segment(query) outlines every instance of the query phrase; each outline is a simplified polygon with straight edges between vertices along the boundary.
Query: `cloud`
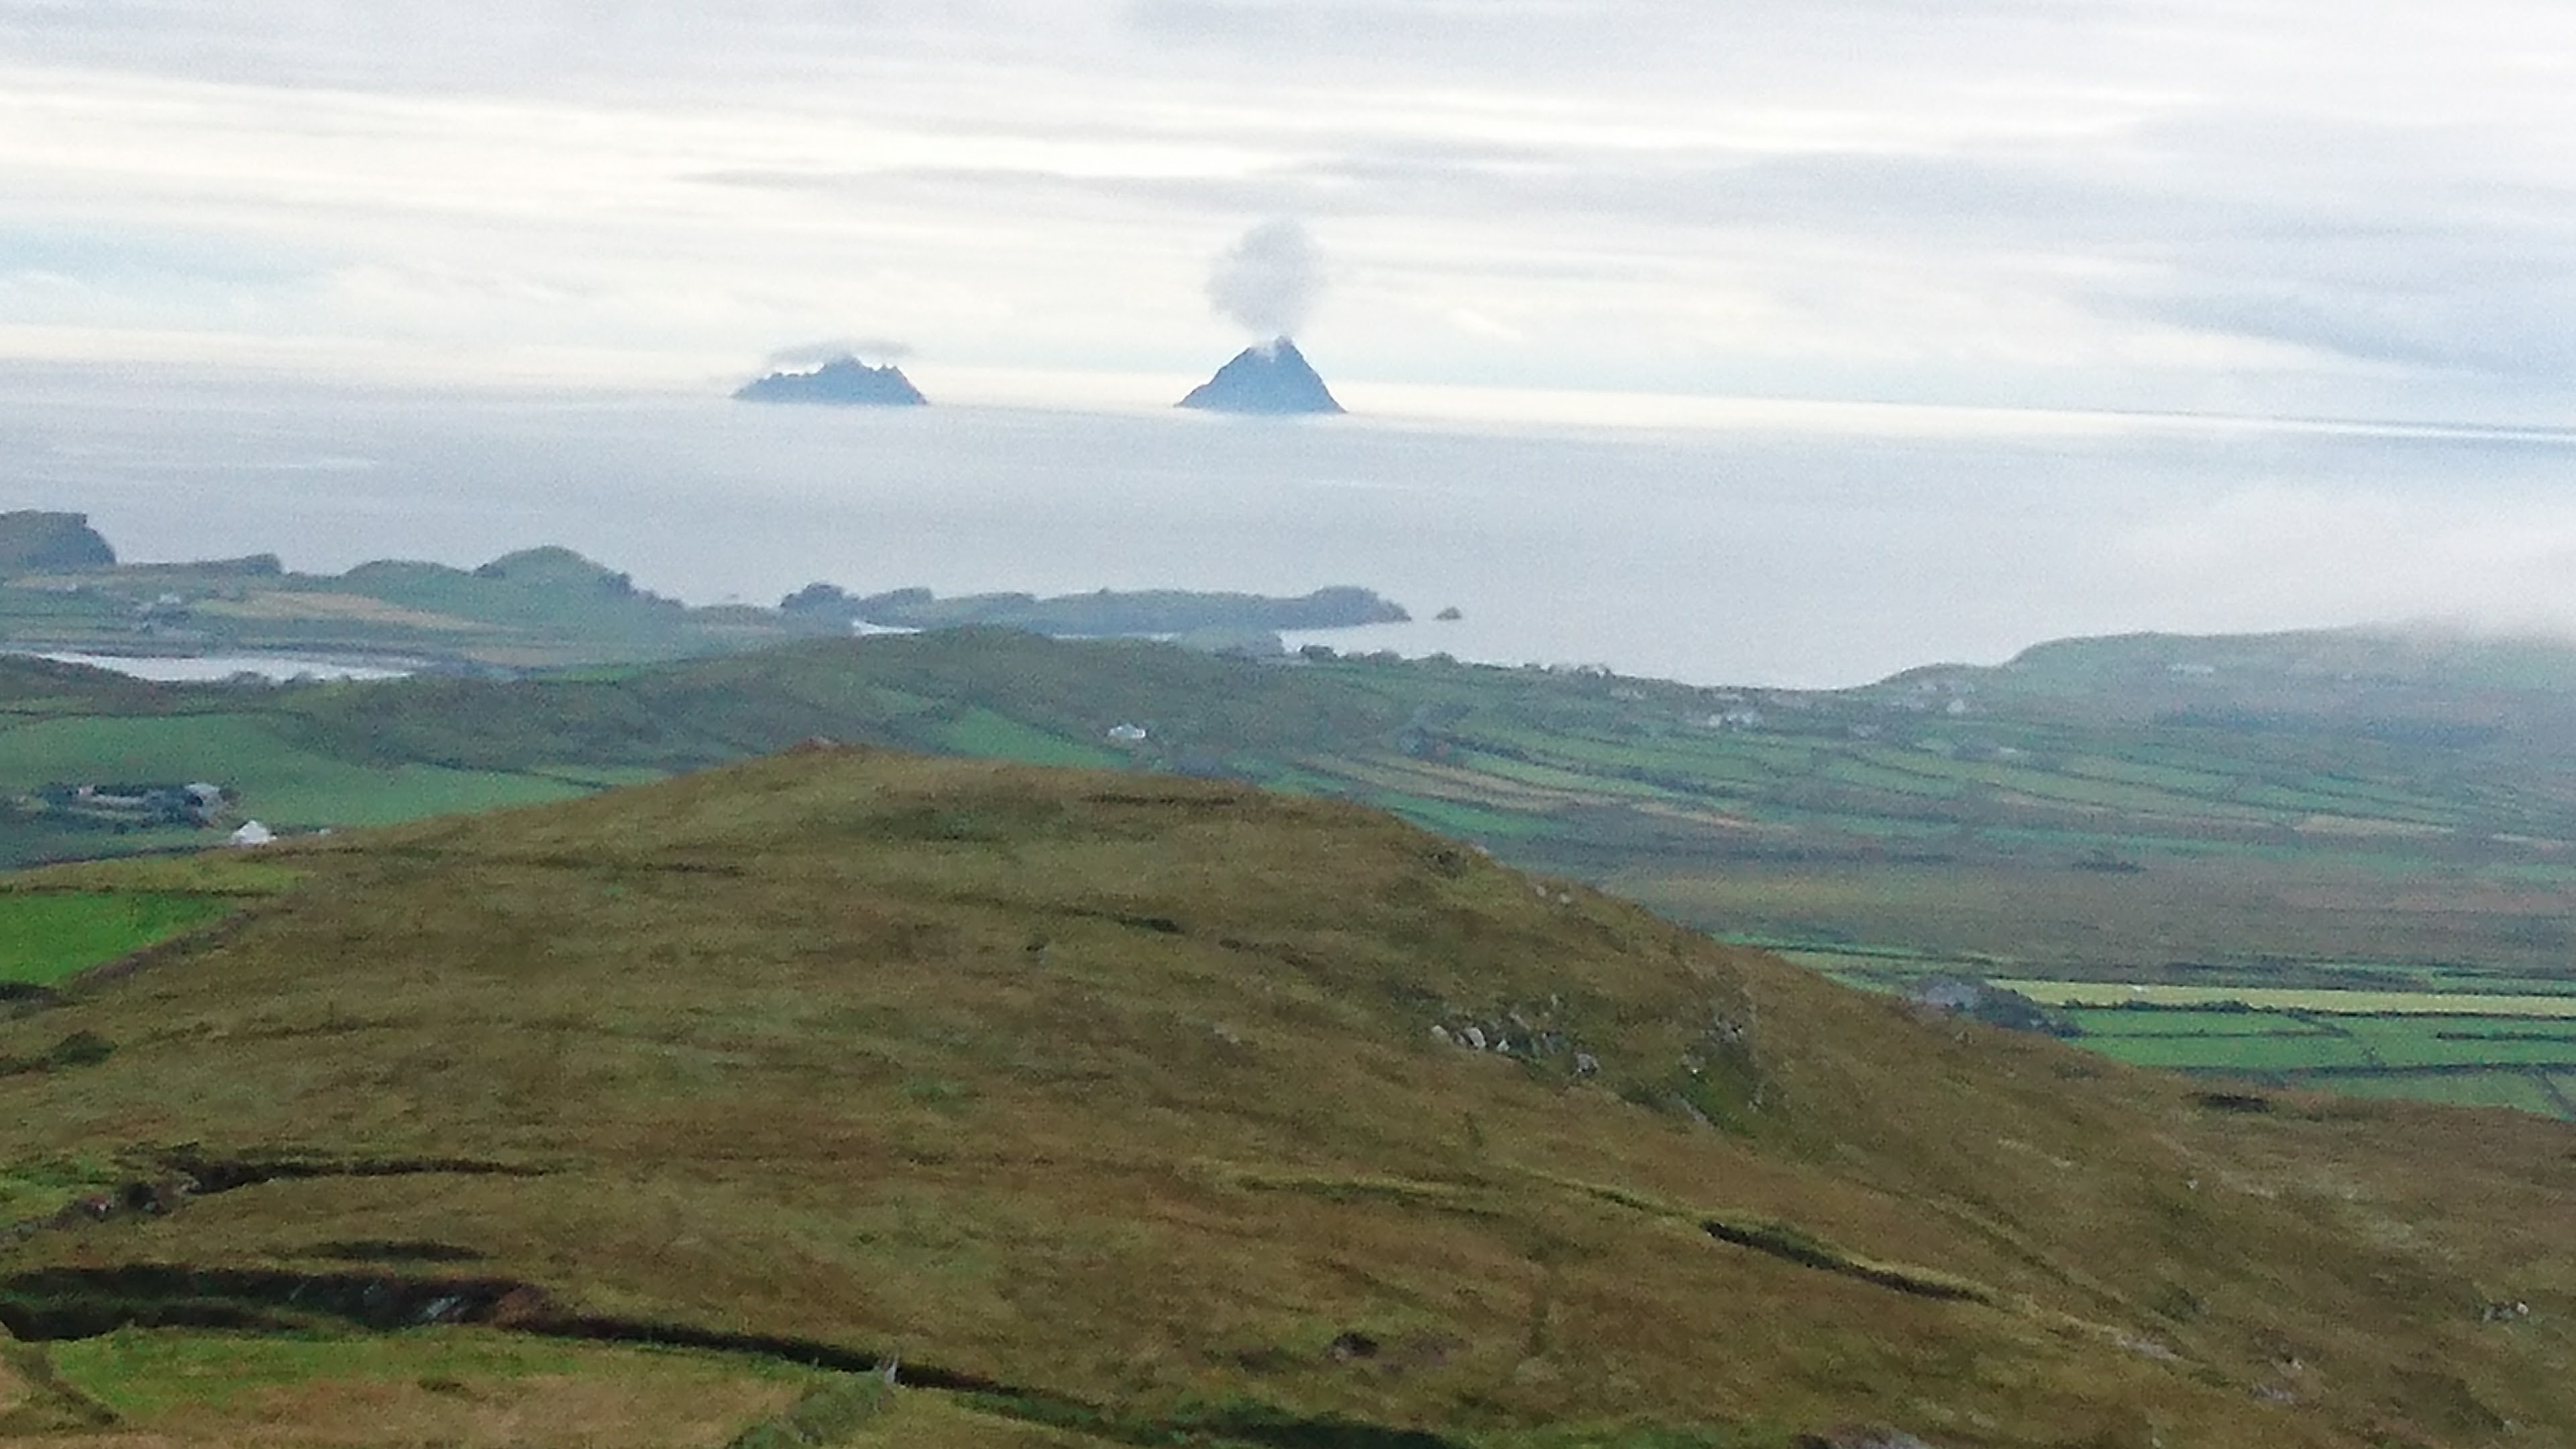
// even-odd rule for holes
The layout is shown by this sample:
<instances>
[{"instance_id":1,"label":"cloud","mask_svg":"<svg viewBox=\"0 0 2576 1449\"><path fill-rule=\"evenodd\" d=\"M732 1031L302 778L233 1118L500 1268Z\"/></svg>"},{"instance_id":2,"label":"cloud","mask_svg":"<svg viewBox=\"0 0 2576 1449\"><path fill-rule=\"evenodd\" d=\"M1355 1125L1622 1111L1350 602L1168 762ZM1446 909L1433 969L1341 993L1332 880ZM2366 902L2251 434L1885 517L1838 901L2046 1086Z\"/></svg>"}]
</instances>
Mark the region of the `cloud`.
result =
<instances>
[{"instance_id":1,"label":"cloud","mask_svg":"<svg viewBox=\"0 0 2576 1449\"><path fill-rule=\"evenodd\" d=\"M2175 325L2286 344L2362 364L2429 373L2461 373L2546 384L2576 382L2576 269L2545 264L2470 274L2471 258L2447 251L2415 274L2384 264L2367 278L2331 278L2295 264L2194 278L2191 286L2152 298L2141 310Z\"/></svg>"},{"instance_id":2,"label":"cloud","mask_svg":"<svg viewBox=\"0 0 2576 1449\"><path fill-rule=\"evenodd\" d=\"M773 350L766 357L766 365L773 367L813 367L846 358L874 361L880 365L908 360L916 351L909 344L888 339L860 337L831 339L792 345Z\"/></svg>"},{"instance_id":3,"label":"cloud","mask_svg":"<svg viewBox=\"0 0 2576 1449\"><path fill-rule=\"evenodd\" d=\"M1301 223L1282 218L1253 227L1215 261L1206 283L1207 296L1217 312L1262 338L1287 337L1300 331L1323 294L1326 278L1321 254Z\"/></svg>"},{"instance_id":4,"label":"cloud","mask_svg":"<svg viewBox=\"0 0 2576 1449\"><path fill-rule=\"evenodd\" d=\"M2546 38L2556 11L2528 0L2330 7L2325 0L1743 0L953 0L755 0L714 10L670 0L435 0L384 8L321 0L0 0L0 183L17 230L76 241L18 267L81 279L104 325L160 335L282 318L348 340L438 334L500 349L559 345L735 359L847 315L969 366L1186 366L1205 346L1206 237L1256 215L1327 227L1341 271L1337 375L1685 391L1729 388L2120 407L2223 405L2574 414L2576 303L2576 89ZM1261 332L1296 323L1323 276L1310 253L1237 258ZM219 284L177 288L112 261L205 235L253 262ZM314 292L314 273L431 280Z\"/></svg>"}]
</instances>

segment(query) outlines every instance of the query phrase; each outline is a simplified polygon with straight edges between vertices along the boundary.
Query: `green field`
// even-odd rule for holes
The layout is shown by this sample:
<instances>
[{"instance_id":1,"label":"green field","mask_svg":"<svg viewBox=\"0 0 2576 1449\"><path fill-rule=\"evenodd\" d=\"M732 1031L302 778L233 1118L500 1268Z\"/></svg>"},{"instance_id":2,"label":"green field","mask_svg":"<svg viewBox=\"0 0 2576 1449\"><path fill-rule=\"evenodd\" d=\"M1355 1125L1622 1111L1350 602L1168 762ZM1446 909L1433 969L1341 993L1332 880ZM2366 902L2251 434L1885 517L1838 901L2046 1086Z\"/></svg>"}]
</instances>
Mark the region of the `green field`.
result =
<instances>
[{"instance_id":1,"label":"green field","mask_svg":"<svg viewBox=\"0 0 2576 1449\"><path fill-rule=\"evenodd\" d=\"M1124 757L1104 748L1078 742L1016 721L987 709L972 709L939 732L940 744L955 753L1034 764L1101 767L1121 764Z\"/></svg>"},{"instance_id":2,"label":"green field","mask_svg":"<svg viewBox=\"0 0 2576 1449\"><path fill-rule=\"evenodd\" d=\"M63 893L0 892L0 982L52 987L88 968L119 958L231 913L239 903L219 897L154 893L67 892Z\"/></svg>"},{"instance_id":3,"label":"green field","mask_svg":"<svg viewBox=\"0 0 2576 1449\"><path fill-rule=\"evenodd\" d=\"M2064 1013L2088 1037L2212 1037L2233 1035L2280 1036L2323 1034L2328 1029L2301 1017L2277 1012L2228 1012L2196 1009L2182 1010L2109 1008L2078 1008Z\"/></svg>"},{"instance_id":4,"label":"green field","mask_svg":"<svg viewBox=\"0 0 2576 1449\"><path fill-rule=\"evenodd\" d=\"M2439 1102L2457 1105L2503 1107L2576 1121L2570 1102L2576 1098L2576 1073L2484 1072L2456 1073L2402 1073L2338 1074L2329 1080L2308 1084L2347 1095Z\"/></svg>"},{"instance_id":5,"label":"green field","mask_svg":"<svg viewBox=\"0 0 2576 1449\"><path fill-rule=\"evenodd\" d=\"M2068 1010L2064 1016L2082 1033L2079 1044L2132 1065L2361 1095L2511 1107L2575 1120L2576 1020L2558 1008L2563 999L2456 995L2416 997L2378 993L2303 992L2295 1005L2261 1009L2223 1009L2208 1005L2154 1004ZM2476 1006L2477 1012L2419 1009L2427 1003ZM2537 1001L2554 1009L2539 1014L2522 1011Z\"/></svg>"},{"instance_id":6,"label":"green field","mask_svg":"<svg viewBox=\"0 0 2576 1449\"><path fill-rule=\"evenodd\" d=\"M2253 1010L2358 1016L2425 1015L2463 1017L2508 1017L2576 1021L2576 996L2323 990L2222 986L2190 986L2087 981L1998 979L1996 983L2048 1005L2111 1006L2127 1003L2152 1006L2205 1007L2241 1006Z\"/></svg>"},{"instance_id":7,"label":"green field","mask_svg":"<svg viewBox=\"0 0 2576 1449\"><path fill-rule=\"evenodd\" d=\"M2327 1034L2260 1036L2238 1034L2203 1037L2155 1037L2121 1036L2086 1044L2133 1065L2170 1069L2260 1075L2333 1067L2363 1067L2374 1063L2368 1048L2353 1039Z\"/></svg>"},{"instance_id":8,"label":"green field","mask_svg":"<svg viewBox=\"0 0 2576 1449\"><path fill-rule=\"evenodd\" d=\"M414 760L375 766L342 758L296 740L273 715L230 713L131 718L90 716L24 720L0 727L0 781L35 786L54 781L215 780L237 791L244 811L276 827L394 823L427 815L543 802L588 793L584 785L543 774L541 762L524 771L460 770Z\"/></svg>"}]
</instances>

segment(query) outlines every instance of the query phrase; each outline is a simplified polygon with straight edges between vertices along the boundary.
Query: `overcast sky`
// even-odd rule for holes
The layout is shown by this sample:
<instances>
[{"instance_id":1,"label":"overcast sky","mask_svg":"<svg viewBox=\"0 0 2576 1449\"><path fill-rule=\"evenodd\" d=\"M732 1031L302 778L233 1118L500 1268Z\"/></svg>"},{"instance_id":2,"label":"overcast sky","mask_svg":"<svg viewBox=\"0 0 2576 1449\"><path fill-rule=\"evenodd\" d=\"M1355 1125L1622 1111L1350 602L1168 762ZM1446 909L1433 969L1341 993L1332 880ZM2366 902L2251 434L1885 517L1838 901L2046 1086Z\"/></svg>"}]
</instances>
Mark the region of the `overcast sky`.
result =
<instances>
[{"instance_id":1,"label":"overcast sky","mask_svg":"<svg viewBox=\"0 0 2576 1449\"><path fill-rule=\"evenodd\" d=\"M915 375L1114 394L1114 378L1201 374L1249 338L1209 307L1208 269L1255 225L1301 222L1329 283L1300 342L1337 382L2576 424L2576 13L2555 0L931 0L405 0L0 0L0 357L219 361L395 376L483 376L574 385L696 384L830 338L905 349Z\"/></svg>"}]
</instances>

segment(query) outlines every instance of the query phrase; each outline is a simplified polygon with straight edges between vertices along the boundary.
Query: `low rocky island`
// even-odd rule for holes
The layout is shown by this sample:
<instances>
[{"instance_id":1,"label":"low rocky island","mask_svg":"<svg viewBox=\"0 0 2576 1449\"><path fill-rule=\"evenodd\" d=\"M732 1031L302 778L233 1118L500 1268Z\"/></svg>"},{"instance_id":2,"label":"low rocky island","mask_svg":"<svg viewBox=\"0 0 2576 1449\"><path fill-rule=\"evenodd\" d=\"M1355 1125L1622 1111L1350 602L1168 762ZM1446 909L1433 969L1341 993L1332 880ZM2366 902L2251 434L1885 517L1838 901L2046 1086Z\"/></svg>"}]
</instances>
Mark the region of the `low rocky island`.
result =
<instances>
[{"instance_id":1,"label":"low rocky island","mask_svg":"<svg viewBox=\"0 0 2576 1449\"><path fill-rule=\"evenodd\" d=\"M922 406L928 401L895 364L871 365L846 355L806 372L773 372L741 387L732 395L735 401L814 404L837 406Z\"/></svg>"},{"instance_id":2,"label":"low rocky island","mask_svg":"<svg viewBox=\"0 0 2576 1449\"><path fill-rule=\"evenodd\" d=\"M1345 586L1319 589L1298 598L1183 590L1102 591L1045 598L1023 593L993 593L941 598L921 587L855 597L829 584L814 584L781 601L781 612L797 617L822 618L841 628L853 623L885 628L931 629L976 626L1011 628L1061 637L1174 637L1214 630L1314 630L1411 621L1406 609L1368 589Z\"/></svg>"}]
</instances>

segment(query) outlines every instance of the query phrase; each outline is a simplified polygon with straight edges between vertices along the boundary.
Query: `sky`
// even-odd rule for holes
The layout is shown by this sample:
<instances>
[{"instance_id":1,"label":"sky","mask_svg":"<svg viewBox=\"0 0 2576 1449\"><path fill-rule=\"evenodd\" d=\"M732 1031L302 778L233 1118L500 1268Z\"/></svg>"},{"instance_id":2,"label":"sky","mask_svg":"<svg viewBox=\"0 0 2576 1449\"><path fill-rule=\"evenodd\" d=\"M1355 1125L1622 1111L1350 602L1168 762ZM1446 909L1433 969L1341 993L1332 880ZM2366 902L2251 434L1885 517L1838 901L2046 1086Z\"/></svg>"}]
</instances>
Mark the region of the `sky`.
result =
<instances>
[{"instance_id":1,"label":"sky","mask_svg":"<svg viewBox=\"0 0 2576 1449\"><path fill-rule=\"evenodd\" d=\"M1261 228L1300 230L1321 275L1300 344L1346 395L1641 395L2576 425L2576 10L2523 0L740 0L724 6L641 0L0 0L0 361L211 364L347 377L591 387L707 387L840 341L864 343L946 396L1154 402L1256 337L1211 305L1211 270Z\"/></svg>"}]
</instances>

